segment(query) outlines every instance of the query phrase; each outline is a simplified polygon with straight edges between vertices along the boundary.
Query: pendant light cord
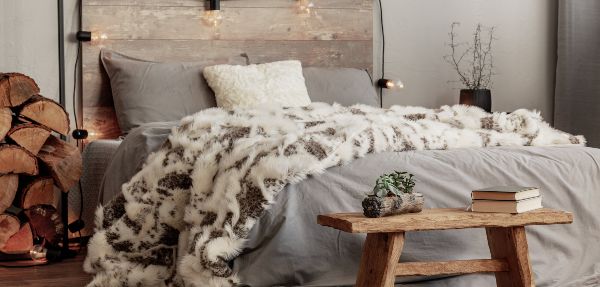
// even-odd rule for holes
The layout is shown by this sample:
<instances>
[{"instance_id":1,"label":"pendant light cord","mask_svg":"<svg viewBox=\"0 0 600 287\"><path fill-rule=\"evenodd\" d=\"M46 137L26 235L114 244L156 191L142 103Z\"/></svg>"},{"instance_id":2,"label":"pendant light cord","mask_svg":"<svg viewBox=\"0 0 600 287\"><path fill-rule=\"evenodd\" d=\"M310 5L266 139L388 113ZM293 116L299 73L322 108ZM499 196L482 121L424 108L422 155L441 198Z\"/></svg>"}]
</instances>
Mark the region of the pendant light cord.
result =
<instances>
[{"instance_id":1,"label":"pendant light cord","mask_svg":"<svg viewBox=\"0 0 600 287\"><path fill-rule=\"evenodd\" d=\"M76 60L74 66L73 88L72 97L73 112L75 123L76 130L80 128L78 119L77 102L76 94L77 88L77 84L79 72L79 62L81 57L82 47L82 43L79 41L77 41L77 47ZM82 27L82 0L77 1L78 8L77 31L81 31ZM77 140L77 145L79 145L79 140Z\"/></svg>"},{"instance_id":2,"label":"pendant light cord","mask_svg":"<svg viewBox=\"0 0 600 287\"><path fill-rule=\"evenodd\" d=\"M381 78L385 80L385 46L386 48L385 40L383 11L382 0L378 0L380 16L381 34L382 43L381 68ZM380 104L381 108L383 108L383 88L379 86Z\"/></svg>"}]
</instances>

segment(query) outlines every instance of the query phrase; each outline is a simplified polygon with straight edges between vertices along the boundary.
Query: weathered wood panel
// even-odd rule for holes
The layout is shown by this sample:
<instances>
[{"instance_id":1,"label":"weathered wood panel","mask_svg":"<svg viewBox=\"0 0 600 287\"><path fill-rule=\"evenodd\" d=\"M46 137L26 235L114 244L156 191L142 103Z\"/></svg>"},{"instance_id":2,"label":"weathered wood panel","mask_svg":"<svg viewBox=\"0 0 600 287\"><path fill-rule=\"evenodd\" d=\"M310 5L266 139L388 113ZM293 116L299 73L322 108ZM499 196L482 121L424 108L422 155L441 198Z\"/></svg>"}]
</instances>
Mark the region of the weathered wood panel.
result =
<instances>
[{"instance_id":1,"label":"weathered wood panel","mask_svg":"<svg viewBox=\"0 0 600 287\"><path fill-rule=\"evenodd\" d=\"M84 128L89 131L88 141L91 141L99 139L112 139L117 138L122 134L118 124L115 111L113 106L106 106L102 107L83 107L83 118Z\"/></svg>"},{"instance_id":2,"label":"weathered wood panel","mask_svg":"<svg viewBox=\"0 0 600 287\"><path fill-rule=\"evenodd\" d=\"M318 224L331 227L340 230L351 233L375 233L436 230L457 229L487 227L506 227L532 225L565 224L570 224L573 220L573 213L546 208L531 211L519 214L497 213L482 213L465 211L461 209L447 208L442 209L426 209L419 213L414 213L378 218L367 218L361 213L340 213L318 216Z\"/></svg>"},{"instance_id":3,"label":"weathered wood panel","mask_svg":"<svg viewBox=\"0 0 600 287\"><path fill-rule=\"evenodd\" d=\"M256 40L371 40L373 18L371 9L315 9L317 15L309 17L304 15L298 15L294 9L286 8L231 8L222 10L224 18L216 34L212 29L202 28L202 8L178 7L134 6L85 6L86 24L84 29L103 32L111 40L126 39L170 39L174 40L189 39Z\"/></svg>"},{"instance_id":4,"label":"weathered wood panel","mask_svg":"<svg viewBox=\"0 0 600 287\"><path fill-rule=\"evenodd\" d=\"M444 275L452 275L476 273L501 272L508 271L509 267L507 261L503 259L477 259L473 260L461 260L451 261L429 262L420 262L400 263L395 266L395 276L421 276Z\"/></svg>"},{"instance_id":5,"label":"weathered wood panel","mask_svg":"<svg viewBox=\"0 0 600 287\"><path fill-rule=\"evenodd\" d=\"M499 272L495 274L497 287L528 287L535 286L533 274L528 252L528 246L525 229L523 226L509 228L486 228L486 233L488 241L488 245L490 249L491 257L495 259L503 259L507 261L510 267L508 272Z\"/></svg>"},{"instance_id":6,"label":"weathered wood panel","mask_svg":"<svg viewBox=\"0 0 600 287\"><path fill-rule=\"evenodd\" d=\"M161 0L131 0L127 1L119 0L84 0L86 6L105 6L109 5L116 6L174 6L197 7L204 7L206 1L198 0L173 0L169 1ZM251 7L258 8L296 8L301 1L295 0L263 0L259 1L253 0L223 0L221 3L221 9ZM312 0L315 8L357 9L366 8L371 10L372 4L372 0Z\"/></svg>"},{"instance_id":7,"label":"weathered wood panel","mask_svg":"<svg viewBox=\"0 0 600 287\"><path fill-rule=\"evenodd\" d=\"M372 69L373 54L372 39L373 27L372 0L312 0L315 5L310 16L299 12L297 8L300 1L292 0L223 0L221 6L225 19L217 30L203 26L201 18L205 2L200 0L84 0L83 29L105 34L109 39L83 44L83 111L84 127L90 131L90 139L103 138L116 138L120 133L115 116L109 82L99 60L100 48L108 48L136 58L154 61L172 61L201 62L208 65L224 63L235 64L260 63L288 59L298 59L306 66L330 66Z\"/></svg>"},{"instance_id":8,"label":"weathered wood panel","mask_svg":"<svg viewBox=\"0 0 600 287\"><path fill-rule=\"evenodd\" d=\"M334 67L339 66L358 68L370 67L372 60L372 41L258 41L184 40L180 41L160 40L119 40L117 41L106 41L103 46L91 46L84 51L83 74L86 90L84 96L84 106L112 106L112 98L110 94L109 80L100 63L99 54L102 47L125 53L129 56L150 61L179 61L200 62L207 65L220 64L226 63L231 64L261 63L279 60L296 59L302 61L304 66Z\"/></svg>"},{"instance_id":9,"label":"weathered wood panel","mask_svg":"<svg viewBox=\"0 0 600 287\"><path fill-rule=\"evenodd\" d=\"M395 268L402 252L405 237L404 233L372 233L367 235L364 245L359 270L356 281L356 287L393 287L395 279Z\"/></svg>"}]
</instances>

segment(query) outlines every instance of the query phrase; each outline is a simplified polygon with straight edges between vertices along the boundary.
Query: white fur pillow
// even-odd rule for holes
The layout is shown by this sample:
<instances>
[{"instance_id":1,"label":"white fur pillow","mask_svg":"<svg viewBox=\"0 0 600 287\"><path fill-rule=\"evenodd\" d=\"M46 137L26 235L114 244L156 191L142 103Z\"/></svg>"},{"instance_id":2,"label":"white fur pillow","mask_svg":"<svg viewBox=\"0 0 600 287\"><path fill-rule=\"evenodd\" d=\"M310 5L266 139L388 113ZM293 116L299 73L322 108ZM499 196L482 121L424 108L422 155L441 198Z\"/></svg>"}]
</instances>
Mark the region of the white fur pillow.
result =
<instances>
[{"instance_id":1,"label":"white fur pillow","mask_svg":"<svg viewBox=\"0 0 600 287\"><path fill-rule=\"evenodd\" d=\"M250 108L260 106L273 104L288 107L306 106L311 103L306 87L301 64L299 61L290 60L263 64L243 66L235 65L221 65L211 66L204 68L203 74L209 85L215 93L217 106L229 109L236 108Z\"/></svg>"}]
</instances>

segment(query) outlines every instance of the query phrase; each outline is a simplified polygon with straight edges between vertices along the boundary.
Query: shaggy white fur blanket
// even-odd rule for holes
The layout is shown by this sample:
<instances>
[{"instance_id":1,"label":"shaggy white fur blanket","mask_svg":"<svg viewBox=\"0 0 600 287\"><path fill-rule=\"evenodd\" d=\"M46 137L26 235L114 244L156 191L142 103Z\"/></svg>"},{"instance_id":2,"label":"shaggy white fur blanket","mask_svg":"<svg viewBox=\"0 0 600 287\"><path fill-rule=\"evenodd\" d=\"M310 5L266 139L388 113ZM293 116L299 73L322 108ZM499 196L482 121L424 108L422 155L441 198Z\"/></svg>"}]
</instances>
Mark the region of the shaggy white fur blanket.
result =
<instances>
[{"instance_id":1,"label":"shaggy white fur blanket","mask_svg":"<svg viewBox=\"0 0 600 287\"><path fill-rule=\"evenodd\" d=\"M308 175L319 173L332 166L344 164L369 153L392 151L463 148L467 147L584 144L584 138L555 130L545 123L537 112L518 110L510 114L500 113L489 114L477 108L462 106L445 106L436 110L414 107L394 106L386 110L360 105L348 107L315 103L305 108L241 110L231 111L214 108L184 118L161 149L149 156L143 169L123 186L121 195L103 208L98 208L96 222L97 229L89 244L88 255L84 263L85 271L97 273L89 286L234 286L239 283L227 263L237 256L252 226L286 184L300 181ZM189 231L189 237L182 239L188 243L181 260L176 260L179 235L183 230Z\"/></svg>"}]
</instances>

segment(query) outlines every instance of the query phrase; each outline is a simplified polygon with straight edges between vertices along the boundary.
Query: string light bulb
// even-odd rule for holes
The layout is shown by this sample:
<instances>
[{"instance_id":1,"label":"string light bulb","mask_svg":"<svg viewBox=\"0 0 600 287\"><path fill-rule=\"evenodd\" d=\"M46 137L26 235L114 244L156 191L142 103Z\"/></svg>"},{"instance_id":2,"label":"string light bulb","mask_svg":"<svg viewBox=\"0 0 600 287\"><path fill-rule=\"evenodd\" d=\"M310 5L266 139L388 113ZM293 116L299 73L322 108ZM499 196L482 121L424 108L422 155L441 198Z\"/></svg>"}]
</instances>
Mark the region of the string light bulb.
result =
<instances>
[{"instance_id":1,"label":"string light bulb","mask_svg":"<svg viewBox=\"0 0 600 287\"><path fill-rule=\"evenodd\" d=\"M89 32L91 31L77 31L76 36L77 40L81 42L87 42L94 41L94 42L106 40L108 39L108 37L106 33L95 31Z\"/></svg>"},{"instance_id":2,"label":"string light bulb","mask_svg":"<svg viewBox=\"0 0 600 287\"><path fill-rule=\"evenodd\" d=\"M301 14L311 15L315 6L314 2L313 2L310 0L297 0L296 6L297 8L298 13Z\"/></svg>"},{"instance_id":3,"label":"string light bulb","mask_svg":"<svg viewBox=\"0 0 600 287\"><path fill-rule=\"evenodd\" d=\"M383 79L379 79L378 81L378 85L380 88L391 89L402 89L405 87L404 86L403 82L399 80Z\"/></svg>"},{"instance_id":4,"label":"string light bulb","mask_svg":"<svg viewBox=\"0 0 600 287\"><path fill-rule=\"evenodd\" d=\"M91 40L94 41L103 41L108 39L108 37L106 33L98 32L92 32Z\"/></svg>"},{"instance_id":5,"label":"string light bulb","mask_svg":"<svg viewBox=\"0 0 600 287\"><path fill-rule=\"evenodd\" d=\"M205 26L215 28L219 26L222 22L223 18L223 16L220 10L205 10L202 16L202 20Z\"/></svg>"},{"instance_id":6,"label":"string light bulb","mask_svg":"<svg viewBox=\"0 0 600 287\"><path fill-rule=\"evenodd\" d=\"M209 0L208 2L208 6L204 11L202 17L202 22L203 22L205 26L209 27L216 28L221 24L223 20L223 16L221 11L220 8L220 0Z\"/></svg>"}]
</instances>

